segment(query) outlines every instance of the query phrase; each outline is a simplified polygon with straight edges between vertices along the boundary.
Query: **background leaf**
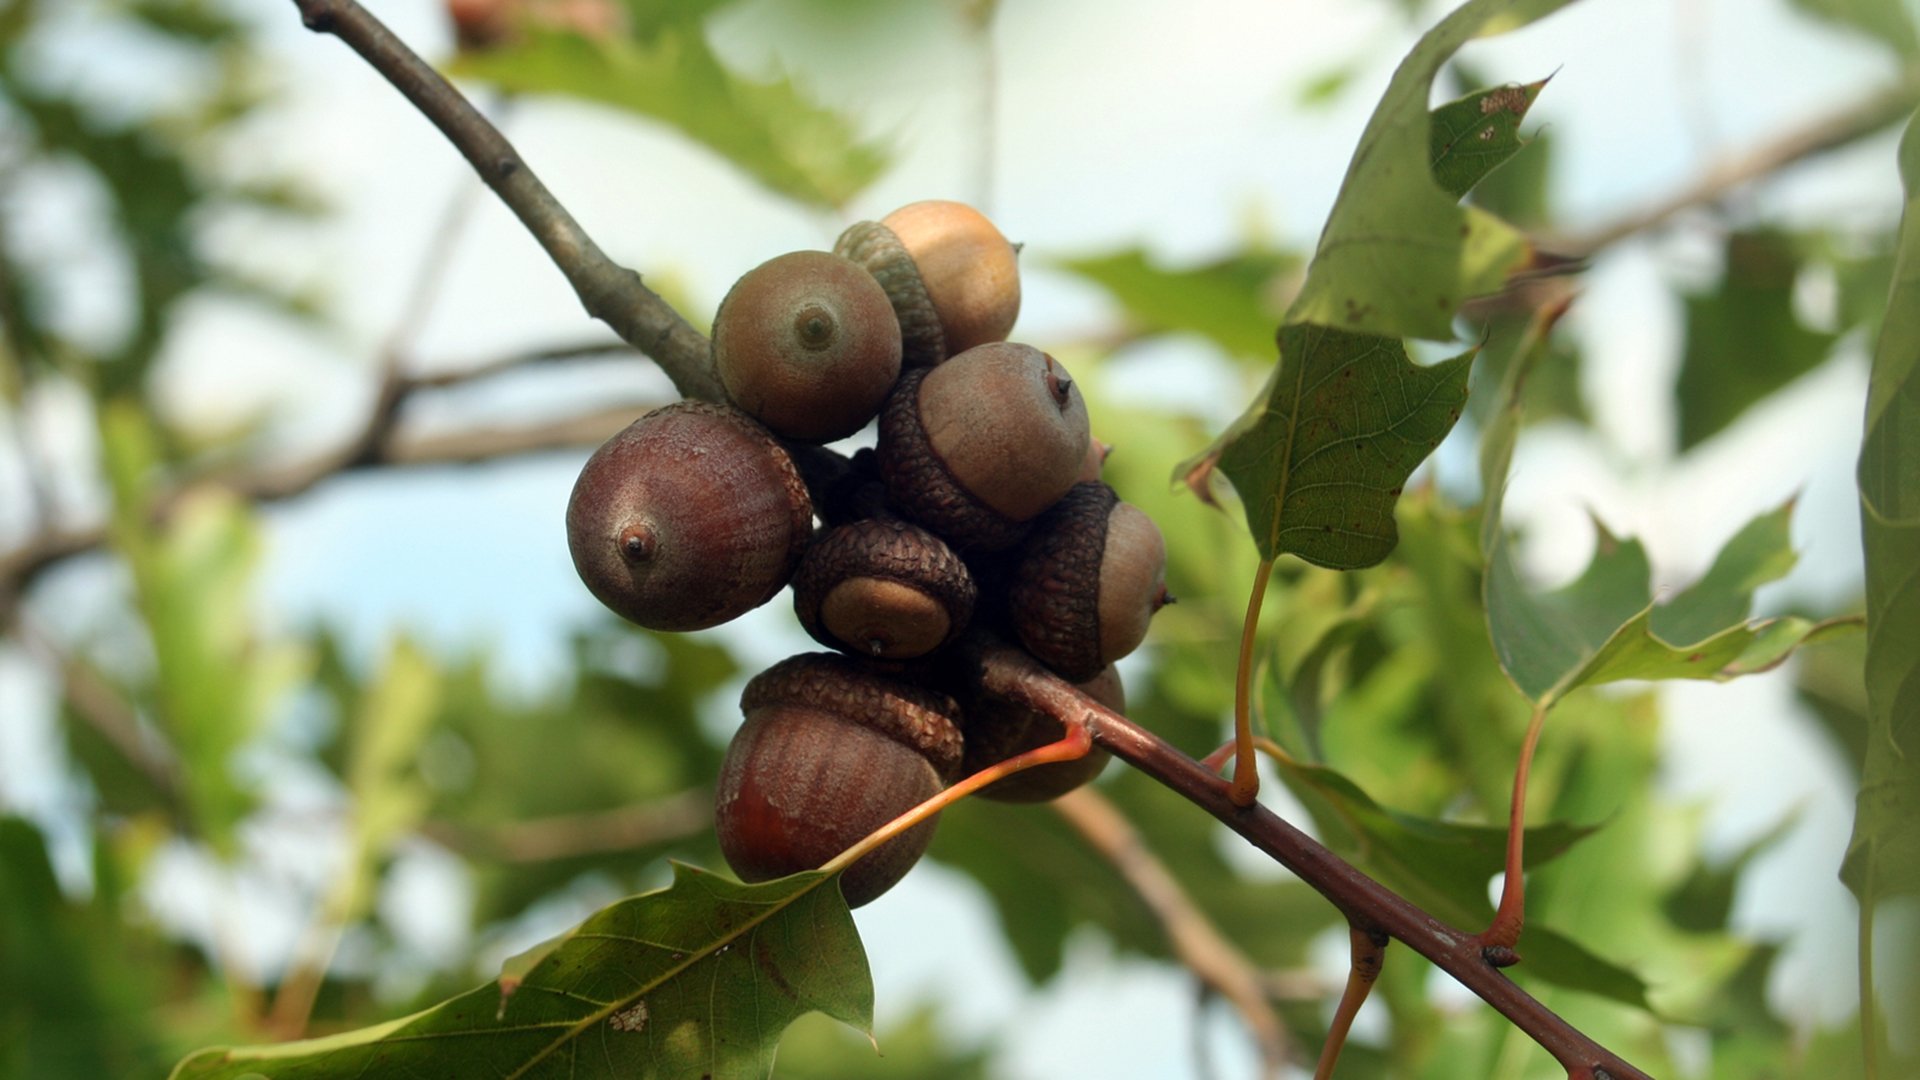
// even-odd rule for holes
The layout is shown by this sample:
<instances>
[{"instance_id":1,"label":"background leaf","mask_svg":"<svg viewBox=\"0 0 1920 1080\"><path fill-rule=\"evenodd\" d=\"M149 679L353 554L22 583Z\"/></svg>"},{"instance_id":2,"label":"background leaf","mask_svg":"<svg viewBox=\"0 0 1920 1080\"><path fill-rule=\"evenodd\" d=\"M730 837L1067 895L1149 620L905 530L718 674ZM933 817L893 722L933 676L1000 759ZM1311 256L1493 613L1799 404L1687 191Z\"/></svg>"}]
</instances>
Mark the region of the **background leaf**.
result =
<instances>
[{"instance_id":1,"label":"background leaf","mask_svg":"<svg viewBox=\"0 0 1920 1080\"><path fill-rule=\"evenodd\" d=\"M1688 449L1725 428L1755 404L1823 362L1835 336L1804 326L1793 310L1793 295L1801 261L1792 238L1777 231L1757 230L1730 234L1726 239L1723 277L1716 288L1685 297L1686 335L1676 390L1680 449Z\"/></svg>"},{"instance_id":2,"label":"background leaf","mask_svg":"<svg viewBox=\"0 0 1920 1080\"><path fill-rule=\"evenodd\" d=\"M1123 307L1130 323L1141 333L1198 333L1234 356L1265 360L1273 349L1273 328L1285 309L1284 291L1301 266L1301 258L1290 252L1247 250L1205 265L1179 269L1160 266L1142 249L1129 249L1105 255L1063 260L1059 267L1098 285Z\"/></svg>"},{"instance_id":3,"label":"background leaf","mask_svg":"<svg viewBox=\"0 0 1920 1080\"><path fill-rule=\"evenodd\" d=\"M1794 5L1810 15L1849 27L1888 45L1904 56L1912 56L1920 52L1920 36L1916 35L1913 19L1903 0L1793 0Z\"/></svg>"},{"instance_id":4,"label":"background leaf","mask_svg":"<svg viewBox=\"0 0 1920 1080\"><path fill-rule=\"evenodd\" d=\"M709 148L774 192L811 205L838 209L884 171L889 155L878 144L860 139L852 122L810 99L789 80L754 81L728 70L709 46L699 22L672 18L652 27L652 34L602 39L549 31L533 33L521 44L464 57L452 69L460 76L484 80L514 92L559 94L612 106L667 125Z\"/></svg>"},{"instance_id":5,"label":"background leaf","mask_svg":"<svg viewBox=\"0 0 1920 1080\"><path fill-rule=\"evenodd\" d=\"M757 886L743 886L678 863L671 887L619 902L590 918L528 972L509 995L491 983L420 1014L359 1032L280 1046L202 1051L177 1066L174 1080L267 1076L277 1080L445 1072L615 1079L709 1075L716 1080L768 1076L780 1034L801 1013L818 1010L867 1031L872 1025L872 988L865 957L834 876L808 873Z\"/></svg>"}]
</instances>

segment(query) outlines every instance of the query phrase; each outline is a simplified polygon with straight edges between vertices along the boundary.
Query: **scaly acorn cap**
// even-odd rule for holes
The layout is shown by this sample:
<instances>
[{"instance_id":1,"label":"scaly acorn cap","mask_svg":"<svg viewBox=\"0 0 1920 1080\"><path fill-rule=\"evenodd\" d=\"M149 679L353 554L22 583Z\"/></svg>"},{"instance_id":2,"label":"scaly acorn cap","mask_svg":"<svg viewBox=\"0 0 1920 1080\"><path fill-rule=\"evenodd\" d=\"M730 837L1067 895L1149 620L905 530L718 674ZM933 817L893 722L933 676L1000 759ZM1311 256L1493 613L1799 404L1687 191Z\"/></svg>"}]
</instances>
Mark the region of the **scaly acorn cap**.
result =
<instances>
[{"instance_id":1,"label":"scaly acorn cap","mask_svg":"<svg viewBox=\"0 0 1920 1080\"><path fill-rule=\"evenodd\" d=\"M1085 403L1071 377L1053 358L1028 345L1000 342L975 347L934 368L906 372L882 411L876 451L888 496L902 511L962 551L991 551L1012 547L1028 532L1028 523L1061 498L1074 482L1086 458L1090 436Z\"/></svg>"},{"instance_id":2,"label":"scaly acorn cap","mask_svg":"<svg viewBox=\"0 0 1920 1080\"><path fill-rule=\"evenodd\" d=\"M714 365L730 399L780 436L821 444L854 434L875 416L898 376L901 364L901 332L886 291L861 266L842 256L820 251L795 251L773 258L743 275L727 293L715 317L711 347Z\"/></svg>"},{"instance_id":3,"label":"scaly acorn cap","mask_svg":"<svg viewBox=\"0 0 1920 1080\"><path fill-rule=\"evenodd\" d=\"M1017 250L983 214L962 202L928 200L905 205L876 222L860 222L843 233L834 250L868 267L892 297L906 343L904 364L909 367L933 364L980 344L1007 339L1021 306Z\"/></svg>"},{"instance_id":4,"label":"scaly acorn cap","mask_svg":"<svg viewBox=\"0 0 1920 1080\"><path fill-rule=\"evenodd\" d=\"M862 221L847 228L836 242L833 251L861 265L878 281L889 298L901 331L903 369L930 367L946 359L948 353L941 321L911 255L892 230L878 222Z\"/></svg>"},{"instance_id":5,"label":"scaly acorn cap","mask_svg":"<svg viewBox=\"0 0 1920 1080\"><path fill-rule=\"evenodd\" d=\"M833 653L809 653L787 658L750 680L742 692L741 707L745 714L772 705L801 704L855 719L926 758L944 782L955 780L964 748L957 722L958 706L949 695L880 673L842 655Z\"/></svg>"},{"instance_id":6,"label":"scaly acorn cap","mask_svg":"<svg viewBox=\"0 0 1920 1080\"><path fill-rule=\"evenodd\" d=\"M962 708L962 729L965 748L961 775L970 775L1016 755L1060 740L1066 732L1055 717L973 688ZM1050 801L1095 779L1111 759L1109 751L1096 747L1079 759L1036 766L1003 778L976 792L978 796L999 801L1027 803ZM1112 711L1126 713L1125 689L1117 669L1110 665L1077 686Z\"/></svg>"},{"instance_id":7,"label":"scaly acorn cap","mask_svg":"<svg viewBox=\"0 0 1920 1080\"><path fill-rule=\"evenodd\" d=\"M1171 601L1164 584L1166 550L1159 530L1143 512L1124 502L1103 482L1077 484L1038 524L1015 567L1008 592L1014 630L1029 653L1063 677L1075 681L1088 680L1103 667L1132 652L1144 638L1152 614Z\"/></svg>"},{"instance_id":8,"label":"scaly acorn cap","mask_svg":"<svg viewBox=\"0 0 1920 1080\"><path fill-rule=\"evenodd\" d=\"M653 630L686 631L719 625L771 599L789 581L813 532L810 493L789 455L763 427L732 406L683 400L648 413L608 440L586 462L571 493L566 516L569 549L579 575L597 599L622 617Z\"/></svg>"},{"instance_id":9,"label":"scaly acorn cap","mask_svg":"<svg viewBox=\"0 0 1920 1080\"><path fill-rule=\"evenodd\" d=\"M955 639L970 623L976 592L965 564L937 537L922 528L891 517L876 517L835 527L814 538L793 579L795 612L806 631L823 645L890 660L911 659L928 654Z\"/></svg>"}]
</instances>

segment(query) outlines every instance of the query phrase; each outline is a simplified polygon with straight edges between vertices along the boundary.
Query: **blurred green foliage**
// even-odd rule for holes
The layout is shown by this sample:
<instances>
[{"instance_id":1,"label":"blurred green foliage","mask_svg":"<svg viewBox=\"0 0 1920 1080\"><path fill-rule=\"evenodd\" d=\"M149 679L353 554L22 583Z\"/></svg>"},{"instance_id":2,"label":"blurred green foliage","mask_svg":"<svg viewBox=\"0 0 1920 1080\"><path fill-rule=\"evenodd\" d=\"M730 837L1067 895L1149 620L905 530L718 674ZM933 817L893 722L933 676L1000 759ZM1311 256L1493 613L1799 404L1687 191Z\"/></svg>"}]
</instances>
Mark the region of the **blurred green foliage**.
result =
<instances>
[{"instance_id":1,"label":"blurred green foliage","mask_svg":"<svg viewBox=\"0 0 1920 1080\"><path fill-rule=\"evenodd\" d=\"M1196 756L1226 739L1242 604L1260 552L1236 517L1208 512L1166 484L1167 468L1215 435L1188 415L1107 401L1109 358L1145 336L1179 335L1258 385L1284 314L1344 324L1291 333L1380 345L1368 390L1318 404L1321 420L1429 380L1464 402L1485 463L1478 507L1408 471L1444 429L1378 488L1391 538L1341 573L1282 559L1260 628L1261 726L1293 759L1271 770L1335 851L1470 930L1489 917L1515 757L1534 701L1556 699L1529 796L1529 923L1514 976L1578 1026L1660 1076L1825 1077L1858 1073L1861 1049L1850 1028L1806 1033L1766 993L1783 943L1733 929L1741 880L1793 819L1729 854L1707 853L1695 809L1659 796L1659 699L1642 688L1570 694L1582 682L1683 673L1710 644L1720 675L1776 662L1834 611L1750 627L1752 591L1790 566L1784 507L1735 534L1700 585L1656 606L1639 546L1606 534L1585 577L1544 595L1518 576L1499 514L1509 454L1531 421L1584 421L1577 336L1532 330L1551 294L1511 288L1457 310L1462 297L1501 284L1528 231L1553 225L1549 146L1520 127L1540 84L1477 91L1431 113L1428 88L1465 35L1556 6L1474 0L1395 77L1315 261L1257 240L1178 267L1137 245L1055 261L1111 298L1120 323L1111 339L1058 350L1083 382L1101 435L1119 446L1106 475L1164 526L1176 607L1161 614L1143 662L1129 667L1131 715ZM258 988L225 948L156 918L143 889L170 848L238 873L264 861L247 837L270 819L276 793L250 758L276 753L328 794L342 860L303 916L350 942L316 990L313 1033L351 1032L448 1001L497 1026L497 994L478 958L589 897L661 885L671 860L720 865L704 810L742 667L722 641L597 624L569 643L566 677L532 692L501 689L489 654L443 655L404 638L358 662L328 628L268 626L254 614L263 523L246 500L208 488L175 495L201 433L170 430L149 398L148 376L183 299L217 288L297 311L300 302L207 259L196 231L211 207L312 212L296 185L233 182L212 166L217 142L260 101L247 27L211 1L126 0L106 15L188 51L221 78L182 114L107 117L19 62L59 5L16 0L0 9L0 87L25 165L79 167L98 183L128 267L128 332L104 347L82 349L52 318L53 273L0 235L5 400L43 381L83 386L94 404L115 561L126 569L117 621L68 646L61 718L88 803L70 821L92 855L83 872L57 876L42 826L0 818L0 1078L154 1076L202 1045L259 1043L279 971ZM1728 231L1721 277L1684 298L1689 337L1676 391L1683 449L1735 424L1858 331L1880 335L1876 427L1861 473L1869 504L1868 634L1817 641L1791 669L1810 712L1866 780L1848 880L1866 901L1912 889L1911 671L1912 506L1914 317L1912 208L1907 239L1748 222ZM780 198L840 208L886 171L892 151L790 80L735 71L712 46L710 22L727 4L627 0L615 38L542 31L458 59L453 70L515 92L567 95L623 110L703 145ZM969 802L947 811L931 857L966 876L992 908L1023 974L1038 987L1060 976L1072 937L1095 933L1126 954L1174 963L1165 927L1110 862L1049 809ZM1201 911L1262 975L1322 992L1276 996L1274 1010L1300 1047L1317 1046L1331 993L1312 960L1344 920L1305 884L1234 856L1221 826L1141 774L1113 765L1098 784ZM1487 1009L1462 1011L1433 992L1426 962L1393 948L1379 990L1391 1037L1348 1050L1342 1077L1561 1076L1546 1055ZM786 1034L778 1076L994 1076L996 1045L957 1039L938 1004L864 1037L812 1016ZM425 846L457 859L474 890L471 911L453 912L460 952L406 983L398 932L379 903L401 858ZM1805 0L1800 6L1910 54L1913 26L1899 0ZM846 934L829 948L809 929L788 959L827 971L812 1003L863 1020ZM558 973L593 981L621 970L578 938L508 964L522 996ZM1478 359L1421 368L1398 345L1399 333L1478 342ZM1831 274L1838 304L1826 323L1794 308L1803 281ZM770 1055L787 1013L746 1027L752 1062ZM1439 260L1400 258L1434 229L1447 233ZM1259 500L1277 474L1254 466L1233 477ZM1705 1074L1673 1047L1696 1037L1711 1048ZM630 900L593 925L660 912ZM694 924L720 907L709 895L680 916ZM1380 424L1396 430L1412 411L1388 402ZM508 1059L481 1044L472 1071ZM994 5L973 4L964 16L985 27Z\"/></svg>"}]
</instances>

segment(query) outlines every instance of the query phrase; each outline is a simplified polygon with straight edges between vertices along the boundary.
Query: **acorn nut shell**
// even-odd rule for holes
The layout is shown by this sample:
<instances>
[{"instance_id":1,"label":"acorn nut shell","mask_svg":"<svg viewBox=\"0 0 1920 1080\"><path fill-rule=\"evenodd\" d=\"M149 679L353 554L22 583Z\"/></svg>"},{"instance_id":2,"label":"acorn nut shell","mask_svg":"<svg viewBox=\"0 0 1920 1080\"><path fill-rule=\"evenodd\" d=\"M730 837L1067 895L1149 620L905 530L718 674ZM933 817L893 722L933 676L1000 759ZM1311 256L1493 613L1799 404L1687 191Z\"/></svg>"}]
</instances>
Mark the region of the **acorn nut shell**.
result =
<instances>
[{"instance_id":1,"label":"acorn nut shell","mask_svg":"<svg viewBox=\"0 0 1920 1080\"><path fill-rule=\"evenodd\" d=\"M977 346L932 369L915 369L904 374L881 414L877 454L888 497L909 516L963 551L994 551L1012 547L1028 532L1028 524L1070 490L1086 459L1090 438L1086 406L1077 386L1059 362L1031 346L1002 342Z\"/></svg>"},{"instance_id":2,"label":"acorn nut shell","mask_svg":"<svg viewBox=\"0 0 1920 1080\"><path fill-rule=\"evenodd\" d=\"M608 440L587 460L571 492L566 517L568 544L576 570L593 595L621 617L654 630L685 631L716 626L770 600L791 577L812 533L812 510L808 491L788 454L765 429L734 407L685 400L648 413Z\"/></svg>"},{"instance_id":3,"label":"acorn nut shell","mask_svg":"<svg viewBox=\"0 0 1920 1080\"><path fill-rule=\"evenodd\" d=\"M715 367L730 399L778 435L806 442L828 442L854 434L875 416L898 376L901 362L901 330L886 292L866 270L842 256L820 251L797 251L768 260L739 279L721 303L713 327L712 350Z\"/></svg>"}]
</instances>

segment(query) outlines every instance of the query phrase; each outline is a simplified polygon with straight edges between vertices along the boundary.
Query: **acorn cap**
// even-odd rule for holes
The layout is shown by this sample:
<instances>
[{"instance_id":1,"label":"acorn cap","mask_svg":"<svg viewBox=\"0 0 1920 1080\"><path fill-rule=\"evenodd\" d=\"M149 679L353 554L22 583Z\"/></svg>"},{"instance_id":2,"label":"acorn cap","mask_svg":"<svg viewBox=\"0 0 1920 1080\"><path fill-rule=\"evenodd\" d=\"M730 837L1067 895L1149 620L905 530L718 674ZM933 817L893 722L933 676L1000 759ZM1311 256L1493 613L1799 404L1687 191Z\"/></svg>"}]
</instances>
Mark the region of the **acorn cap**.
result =
<instances>
[{"instance_id":1,"label":"acorn cap","mask_svg":"<svg viewBox=\"0 0 1920 1080\"><path fill-rule=\"evenodd\" d=\"M795 611L807 632L822 644L886 659L908 659L924 655L954 640L970 622L976 591L965 564L936 536L917 526L889 517L878 517L833 528L818 536L805 555L793 580Z\"/></svg>"},{"instance_id":2,"label":"acorn cap","mask_svg":"<svg viewBox=\"0 0 1920 1080\"><path fill-rule=\"evenodd\" d=\"M750 680L742 692L741 707L746 714L770 706L797 705L845 716L907 747L926 759L945 783L955 780L962 753L962 739L955 720L960 710L950 696L880 674L844 656L830 653L810 653L787 658Z\"/></svg>"},{"instance_id":3,"label":"acorn cap","mask_svg":"<svg viewBox=\"0 0 1920 1080\"><path fill-rule=\"evenodd\" d=\"M1099 482L1078 484L1041 521L1016 564L1008 594L1015 631L1030 654L1067 679L1081 681L1135 649L1143 639L1152 614L1170 600L1164 587L1165 542L1150 518L1133 506L1121 502L1110 487Z\"/></svg>"},{"instance_id":4,"label":"acorn cap","mask_svg":"<svg viewBox=\"0 0 1920 1080\"><path fill-rule=\"evenodd\" d=\"M906 373L882 410L877 453L889 497L908 514L961 550L997 550L1012 546L1027 532L1026 523L1047 509L1070 489L1084 462L1090 437L1084 400L1070 376L1055 360L1031 346L1001 342L978 346L933 369Z\"/></svg>"},{"instance_id":5,"label":"acorn cap","mask_svg":"<svg viewBox=\"0 0 1920 1080\"><path fill-rule=\"evenodd\" d=\"M683 400L647 414L604 443L586 462L570 495L566 517L569 549L581 579L601 602L624 618L651 629L681 631L721 624L771 599L791 577L812 533L812 510L808 490L788 454L766 430L736 408Z\"/></svg>"},{"instance_id":6,"label":"acorn cap","mask_svg":"<svg viewBox=\"0 0 1920 1080\"><path fill-rule=\"evenodd\" d=\"M979 344L1006 340L1017 318L1021 301L1017 250L985 215L967 204L946 200L928 200L908 204L884 216L880 223L891 230L910 255L941 322L949 355L956 355Z\"/></svg>"},{"instance_id":7,"label":"acorn cap","mask_svg":"<svg viewBox=\"0 0 1920 1080\"><path fill-rule=\"evenodd\" d=\"M946 359L948 352L940 318L910 253L891 229L879 222L863 221L848 227L836 242L833 251L863 266L883 288L893 307L902 336L902 368L930 367Z\"/></svg>"},{"instance_id":8,"label":"acorn cap","mask_svg":"<svg viewBox=\"0 0 1920 1080\"><path fill-rule=\"evenodd\" d=\"M1057 741L1064 736L1064 728L1053 716L975 689L964 705L962 727L965 746L962 775L970 775L1019 754ZM977 792L978 796L999 801L1027 803L1049 801L1095 779L1111 759L1109 751L1095 747L1079 759L1036 766L1000 779ZM1126 713L1126 695L1118 670L1110 665L1077 686L1083 691L1115 712Z\"/></svg>"},{"instance_id":9,"label":"acorn cap","mask_svg":"<svg viewBox=\"0 0 1920 1080\"><path fill-rule=\"evenodd\" d=\"M901 332L888 296L871 274L846 257L820 251L796 251L769 260L741 277L724 298L715 317L712 341L713 363L730 399L779 435L807 442L828 442L856 433L876 414L898 376L901 362Z\"/></svg>"}]
</instances>

